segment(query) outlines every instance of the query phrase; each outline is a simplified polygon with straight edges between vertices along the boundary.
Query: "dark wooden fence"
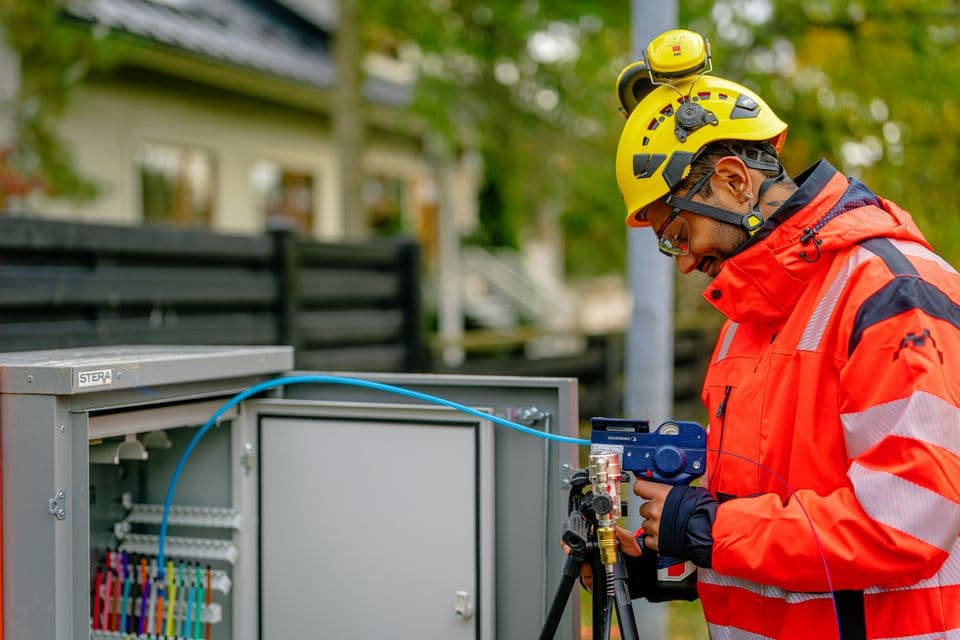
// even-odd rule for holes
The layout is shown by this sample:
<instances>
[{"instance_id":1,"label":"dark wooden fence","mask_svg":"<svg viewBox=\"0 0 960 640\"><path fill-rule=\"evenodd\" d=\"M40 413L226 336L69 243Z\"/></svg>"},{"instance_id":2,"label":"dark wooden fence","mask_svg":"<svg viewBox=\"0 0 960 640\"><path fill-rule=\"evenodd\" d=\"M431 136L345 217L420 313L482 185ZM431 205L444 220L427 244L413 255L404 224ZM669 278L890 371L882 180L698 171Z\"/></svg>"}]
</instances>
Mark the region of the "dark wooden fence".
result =
<instances>
[{"instance_id":1,"label":"dark wooden fence","mask_svg":"<svg viewBox=\"0 0 960 640\"><path fill-rule=\"evenodd\" d=\"M288 231L277 231L263 237L239 237L201 231L83 224L0 215L0 351L10 351L110 344L291 344L297 347L297 366L333 370L414 371L428 369L421 324L418 246L404 239L330 245L303 239Z\"/></svg>"}]
</instances>

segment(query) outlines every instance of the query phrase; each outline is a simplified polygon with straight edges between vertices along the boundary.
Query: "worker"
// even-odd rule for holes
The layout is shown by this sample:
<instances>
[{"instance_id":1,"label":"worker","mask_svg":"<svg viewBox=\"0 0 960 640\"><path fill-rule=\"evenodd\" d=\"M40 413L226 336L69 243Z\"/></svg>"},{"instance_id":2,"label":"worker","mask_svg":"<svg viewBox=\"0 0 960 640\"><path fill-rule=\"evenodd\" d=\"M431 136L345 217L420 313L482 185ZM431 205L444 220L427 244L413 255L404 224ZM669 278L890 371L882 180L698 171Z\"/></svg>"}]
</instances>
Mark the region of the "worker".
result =
<instances>
[{"instance_id":1,"label":"worker","mask_svg":"<svg viewBox=\"0 0 960 640\"><path fill-rule=\"evenodd\" d=\"M702 394L709 416L707 473L699 487L674 487L638 479L633 491L647 501L640 507L643 537L620 536L624 554L651 559L657 553L694 562L697 591L712 639L927 639L960 637L960 276L928 243L908 212L821 160L791 180L778 157L788 128L761 97L742 85L714 76L708 42L694 32L670 31L652 41L643 58L622 73L617 91L627 117L616 153L616 174L630 227L650 227L659 248L686 275L698 270L711 278L703 296L727 318L710 359ZM633 594L663 599L655 584L634 569L630 580Z\"/></svg>"}]
</instances>

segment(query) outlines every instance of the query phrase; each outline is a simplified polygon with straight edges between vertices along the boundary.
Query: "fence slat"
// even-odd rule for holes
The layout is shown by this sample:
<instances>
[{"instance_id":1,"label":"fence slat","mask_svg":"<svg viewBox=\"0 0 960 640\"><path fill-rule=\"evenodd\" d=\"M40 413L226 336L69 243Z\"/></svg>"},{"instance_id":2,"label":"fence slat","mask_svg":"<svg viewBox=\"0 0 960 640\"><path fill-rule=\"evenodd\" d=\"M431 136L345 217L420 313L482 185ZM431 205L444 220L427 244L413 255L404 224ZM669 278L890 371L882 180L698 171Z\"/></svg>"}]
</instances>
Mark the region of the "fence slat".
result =
<instances>
[{"instance_id":1,"label":"fence slat","mask_svg":"<svg viewBox=\"0 0 960 640\"><path fill-rule=\"evenodd\" d=\"M300 268L298 276L302 305L311 306L327 304L356 305L398 302L400 289L396 274L392 274L387 272L337 269Z\"/></svg>"},{"instance_id":2,"label":"fence slat","mask_svg":"<svg viewBox=\"0 0 960 640\"><path fill-rule=\"evenodd\" d=\"M404 325L404 318L400 309L383 311L373 310L322 311L303 312L298 315L298 331L305 348L315 348L321 345L341 345L371 343L397 343L402 341L402 332Z\"/></svg>"},{"instance_id":3,"label":"fence slat","mask_svg":"<svg viewBox=\"0 0 960 640\"><path fill-rule=\"evenodd\" d=\"M303 240L299 249L301 263L306 267L341 268L356 268L365 270L374 269L389 269L395 266L402 251L402 244L395 241L375 240L365 243L325 243Z\"/></svg>"},{"instance_id":4,"label":"fence slat","mask_svg":"<svg viewBox=\"0 0 960 640\"><path fill-rule=\"evenodd\" d=\"M267 264L273 255L272 244L268 238L223 235L206 231L151 227L130 227L68 222L22 217L0 216L0 249L28 249L34 251L77 251L146 257L171 257L179 259L190 256L208 262L221 262L235 260Z\"/></svg>"},{"instance_id":5,"label":"fence slat","mask_svg":"<svg viewBox=\"0 0 960 640\"><path fill-rule=\"evenodd\" d=\"M89 269L71 266L34 266L0 266L0 306L75 305L98 305L115 306L121 303L127 305L174 304L178 303L211 305L220 304L256 304L261 306L273 304L277 294L275 280L269 271L217 269L206 269L195 266L159 267L100 267Z\"/></svg>"}]
</instances>

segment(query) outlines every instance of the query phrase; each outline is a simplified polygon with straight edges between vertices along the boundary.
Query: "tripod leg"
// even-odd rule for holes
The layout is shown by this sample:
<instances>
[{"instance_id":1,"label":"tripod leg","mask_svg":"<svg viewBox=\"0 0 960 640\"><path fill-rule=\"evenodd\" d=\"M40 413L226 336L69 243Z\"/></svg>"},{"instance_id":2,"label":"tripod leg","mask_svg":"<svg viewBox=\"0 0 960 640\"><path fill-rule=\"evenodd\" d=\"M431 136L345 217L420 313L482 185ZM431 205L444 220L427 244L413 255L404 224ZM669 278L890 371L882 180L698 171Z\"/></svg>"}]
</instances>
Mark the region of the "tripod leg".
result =
<instances>
[{"instance_id":1,"label":"tripod leg","mask_svg":"<svg viewBox=\"0 0 960 640\"><path fill-rule=\"evenodd\" d=\"M606 594L600 597L603 604L602 629L599 638L602 640L609 640L613 621L613 600L612 596Z\"/></svg>"},{"instance_id":2,"label":"tripod leg","mask_svg":"<svg viewBox=\"0 0 960 640\"><path fill-rule=\"evenodd\" d=\"M608 580L606 570L602 563L598 561L592 563L592 580L593 584L592 595L592 640L608 640L612 622L612 605L611 598L608 593Z\"/></svg>"},{"instance_id":3,"label":"tripod leg","mask_svg":"<svg viewBox=\"0 0 960 640\"><path fill-rule=\"evenodd\" d=\"M619 627L622 640L638 640L638 632L634 612L632 608L627 581L627 572L621 555L618 551L616 561L614 565L614 582L615 592L613 598L615 603Z\"/></svg>"},{"instance_id":4,"label":"tripod leg","mask_svg":"<svg viewBox=\"0 0 960 640\"><path fill-rule=\"evenodd\" d=\"M554 637L570 595L572 589L580 573L584 560L583 555L572 551L568 556L563 569L561 581L556 592L549 612L538 640L552 640Z\"/></svg>"}]
</instances>

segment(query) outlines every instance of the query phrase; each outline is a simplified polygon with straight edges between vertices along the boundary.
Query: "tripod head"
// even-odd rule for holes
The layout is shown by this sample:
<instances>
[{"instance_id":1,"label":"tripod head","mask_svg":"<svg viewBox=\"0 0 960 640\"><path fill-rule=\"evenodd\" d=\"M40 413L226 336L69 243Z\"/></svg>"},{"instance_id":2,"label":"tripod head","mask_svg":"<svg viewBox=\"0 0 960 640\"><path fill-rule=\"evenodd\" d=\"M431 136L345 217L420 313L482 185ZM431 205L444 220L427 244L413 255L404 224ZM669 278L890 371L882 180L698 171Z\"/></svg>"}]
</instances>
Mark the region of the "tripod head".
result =
<instances>
[{"instance_id":1,"label":"tripod head","mask_svg":"<svg viewBox=\"0 0 960 640\"><path fill-rule=\"evenodd\" d=\"M609 495L588 490L592 485L589 469L577 469L570 480L570 487L568 501L568 517L561 536L562 541L575 552L585 552L590 545L596 545L596 531L599 517L604 517L614 511L613 502ZM620 513L624 508L622 504L618 504L617 509Z\"/></svg>"},{"instance_id":2,"label":"tripod head","mask_svg":"<svg viewBox=\"0 0 960 640\"><path fill-rule=\"evenodd\" d=\"M593 638L609 638L614 606L623 640L637 640L636 624L631 606L625 566L618 550L616 536L616 520L625 508L620 501L620 483L627 478L620 469L619 453L604 452L591 455L589 469L577 469L571 477L568 504L568 516L561 538L570 549L563 572L563 576L539 640L549 640L553 638L573 586L585 563L592 569L594 588L593 605Z\"/></svg>"},{"instance_id":3,"label":"tripod head","mask_svg":"<svg viewBox=\"0 0 960 640\"><path fill-rule=\"evenodd\" d=\"M627 506L619 500L619 485L612 481L604 483L604 487L599 492L589 469L577 469L571 477L568 499L568 519L562 534L562 541L574 550L585 545L595 534L599 519L606 520L619 518ZM625 481L627 477L623 475L621 480Z\"/></svg>"}]
</instances>

